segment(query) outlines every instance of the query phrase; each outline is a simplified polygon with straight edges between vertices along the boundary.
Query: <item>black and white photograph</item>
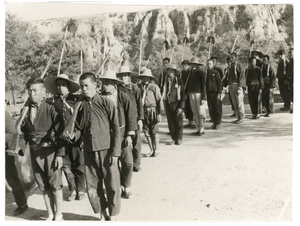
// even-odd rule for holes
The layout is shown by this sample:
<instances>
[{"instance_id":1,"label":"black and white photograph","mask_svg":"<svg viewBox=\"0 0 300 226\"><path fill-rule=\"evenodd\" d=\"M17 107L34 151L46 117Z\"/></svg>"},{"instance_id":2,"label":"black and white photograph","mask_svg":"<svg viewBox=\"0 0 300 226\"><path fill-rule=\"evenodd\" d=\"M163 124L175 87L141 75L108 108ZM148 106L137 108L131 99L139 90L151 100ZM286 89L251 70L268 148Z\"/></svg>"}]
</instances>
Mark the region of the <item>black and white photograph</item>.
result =
<instances>
[{"instance_id":1,"label":"black and white photograph","mask_svg":"<svg viewBox=\"0 0 300 226\"><path fill-rule=\"evenodd\" d=\"M3 6L3 40L1 44L3 67L3 108L5 132L5 159L3 163L3 218L6 223L35 221L92 222L102 221L135 222L250 223L294 223L298 218L296 208L298 204L296 183L299 179L299 169L295 171L297 138L294 128L299 110L294 103L294 55L297 7L294 1L273 2L269 1L212 1L162 2L156 1L144 3L89 1L42 1L28 2L4 1Z\"/></svg>"}]
</instances>

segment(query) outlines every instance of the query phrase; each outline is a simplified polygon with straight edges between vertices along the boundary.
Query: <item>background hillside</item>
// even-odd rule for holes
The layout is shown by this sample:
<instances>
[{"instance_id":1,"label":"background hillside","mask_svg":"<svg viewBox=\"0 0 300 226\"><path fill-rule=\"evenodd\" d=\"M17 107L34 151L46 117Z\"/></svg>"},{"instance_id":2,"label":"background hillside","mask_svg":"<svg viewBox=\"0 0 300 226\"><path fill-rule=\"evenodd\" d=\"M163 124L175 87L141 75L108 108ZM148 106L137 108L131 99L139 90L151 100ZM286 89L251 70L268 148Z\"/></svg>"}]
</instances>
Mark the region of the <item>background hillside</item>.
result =
<instances>
[{"instance_id":1,"label":"background hillside","mask_svg":"<svg viewBox=\"0 0 300 226\"><path fill-rule=\"evenodd\" d=\"M245 64L251 49L250 42L254 43L252 49L258 49L265 53L270 55L273 60L273 66L276 66L276 54L279 49L287 49L289 45L293 45L293 5L223 5L221 6L212 6L164 7L156 10L125 13L109 13L93 16L66 18L58 18L26 22L19 21L17 17L6 14L6 68L7 90L13 89L18 92L24 90L24 83L29 76L41 74L44 69L51 54L53 55L52 62L45 76L56 75L64 39L65 30L68 24L66 40L66 49L62 62L61 71L69 75L76 80L81 71L80 54L81 49L83 53L83 71L90 71L97 72L106 52L110 49L110 55L104 67L117 70L117 65L124 60L129 64L132 70L138 71L140 50L142 45L142 66L150 67L156 77L160 72L161 62L164 56L171 58L173 63L179 63L184 59L189 59L194 55L198 56L204 64L208 56L209 43L208 38L213 36L212 49L212 55L218 56L220 65L224 66L226 56L232 51L233 44L236 38L236 43L233 51L238 52L240 60ZM25 29L18 29L18 25Z\"/></svg>"}]
</instances>

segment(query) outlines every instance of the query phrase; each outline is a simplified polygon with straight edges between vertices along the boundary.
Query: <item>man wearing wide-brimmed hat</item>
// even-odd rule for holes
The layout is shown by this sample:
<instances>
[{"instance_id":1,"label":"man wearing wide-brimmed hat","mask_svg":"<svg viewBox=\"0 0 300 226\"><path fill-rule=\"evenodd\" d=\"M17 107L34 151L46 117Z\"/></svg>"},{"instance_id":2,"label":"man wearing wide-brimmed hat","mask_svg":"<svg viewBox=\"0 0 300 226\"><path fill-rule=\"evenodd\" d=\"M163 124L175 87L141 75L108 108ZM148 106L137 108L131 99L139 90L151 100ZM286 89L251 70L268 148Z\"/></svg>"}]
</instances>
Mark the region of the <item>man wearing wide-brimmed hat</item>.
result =
<instances>
[{"instance_id":1,"label":"man wearing wide-brimmed hat","mask_svg":"<svg viewBox=\"0 0 300 226\"><path fill-rule=\"evenodd\" d=\"M136 108L132 107L132 103L129 96L125 93L118 90L118 85L124 82L116 78L116 72L108 69L100 79L102 82L102 94L107 97L113 101L118 111L118 115L121 139L121 154L120 158L121 164L121 185L123 189L121 197L128 199L130 199L132 195L131 190L131 184L133 168L132 138L135 136L135 132L137 129L137 115Z\"/></svg>"},{"instance_id":2,"label":"man wearing wide-brimmed hat","mask_svg":"<svg viewBox=\"0 0 300 226\"><path fill-rule=\"evenodd\" d=\"M84 161L84 155L80 147L80 140L74 143L66 143L65 148L66 152L63 161L63 165L62 169L65 174L69 188L70 194L67 198L68 201L79 200L85 198L85 184ZM54 95L53 101L55 108L63 120L65 126L67 125L72 116L75 105L79 98L78 96L73 94L73 93L77 92L80 88L78 84L70 80L66 74L61 74L57 76L51 76L45 80L45 86L48 91Z\"/></svg>"},{"instance_id":3,"label":"man wearing wide-brimmed hat","mask_svg":"<svg viewBox=\"0 0 300 226\"><path fill-rule=\"evenodd\" d=\"M135 132L135 134L132 141L133 147L132 152L133 150L133 172L137 172L141 170L140 163L141 165L141 142L140 131L142 131L143 125L144 113L140 88L135 84L131 82L131 76L133 76L137 75L137 73L130 71L129 67L124 65L125 66L121 66L119 71L117 74L117 78L121 80L125 83L119 85L118 88L121 91L127 93L130 98L132 102L132 107L136 113L137 114L137 118L138 128Z\"/></svg>"},{"instance_id":4,"label":"man wearing wide-brimmed hat","mask_svg":"<svg viewBox=\"0 0 300 226\"><path fill-rule=\"evenodd\" d=\"M193 112L193 119L195 120L196 126L197 131L192 133L192 135L196 135L200 136L204 134L204 128L206 116L205 106L206 100L206 73L202 70L199 69L200 66L203 66L203 64L199 62L199 59L195 57L192 57L189 63L190 63L191 70L186 89L187 94L189 95L191 107Z\"/></svg>"},{"instance_id":5,"label":"man wearing wide-brimmed hat","mask_svg":"<svg viewBox=\"0 0 300 226\"><path fill-rule=\"evenodd\" d=\"M278 51L279 57L280 55L280 60L278 64L277 73L278 83L281 97L282 97L284 104L284 106L279 110L284 111L290 110L291 101L291 97L288 74L289 63L287 59L286 60L286 55L285 50L282 49Z\"/></svg>"},{"instance_id":6,"label":"man wearing wide-brimmed hat","mask_svg":"<svg viewBox=\"0 0 300 226\"><path fill-rule=\"evenodd\" d=\"M158 155L159 138L158 129L159 131L158 123L161 122L161 95L159 87L154 83L150 81L156 80L152 74L150 69L145 68L140 75L136 76L142 80L142 101L144 109L143 131L148 142L150 149L150 153L146 156L154 157Z\"/></svg>"},{"instance_id":7,"label":"man wearing wide-brimmed hat","mask_svg":"<svg viewBox=\"0 0 300 226\"><path fill-rule=\"evenodd\" d=\"M40 189L43 193L44 200L48 215L46 219L50 221L55 220L59 221L63 219L62 210L63 195L62 192L62 175L61 168L63 164L63 160L62 158L65 154L65 142L60 138L63 122L56 110L53 104L45 99L46 93L44 84L44 80L39 77L33 77L27 81L27 86L29 96L28 107L29 107L20 130L24 133L24 139L30 146L31 163L35 179Z\"/></svg>"},{"instance_id":8,"label":"man wearing wide-brimmed hat","mask_svg":"<svg viewBox=\"0 0 300 226\"><path fill-rule=\"evenodd\" d=\"M76 106L74 110L74 116L77 118L72 117L72 122L75 127L71 126L71 130L65 130L63 134L64 139L76 142L80 137L83 141L83 149L85 165L85 171L88 197L94 213L100 213L100 220L102 216L107 220L114 220L120 211L121 196L120 181L120 172L118 166L118 159L121 154L120 141L120 132L118 120L118 113L113 101L100 95L97 91L97 83L95 74L89 72L85 72L80 76L79 81L82 92L82 100ZM103 181L105 185L106 195L103 186ZM108 208L109 214L107 212Z\"/></svg>"},{"instance_id":9,"label":"man wearing wide-brimmed hat","mask_svg":"<svg viewBox=\"0 0 300 226\"><path fill-rule=\"evenodd\" d=\"M172 140L169 144L179 145L182 143L183 123L183 113L185 97L184 89L182 80L176 77L175 75L178 71L176 65L171 64L167 66L167 73L168 77L166 81L164 89L166 94L164 98L166 104L166 108L165 108L168 124L169 129Z\"/></svg>"},{"instance_id":10,"label":"man wearing wide-brimmed hat","mask_svg":"<svg viewBox=\"0 0 300 226\"><path fill-rule=\"evenodd\" d=\"M182 80L185 93L185 105L184 112L185 116L188 121L188 123L182 127L186 128L190 128L188 127L195 128L195 123L193 119L193 114L190 103L189 95L187 95L186 89L188 80L190 75L190 70L189 61L187 60L183 60L181 64L182 68L180 75L180 79Z\"/></svg>"},{"instance_id":11,"label":"man wearing wide-brimmed hat","mask_svg":"<svg viewBox=\"0 0 300 226\"><path fill-rule=\"evenodd\" d=\"M257 49L251 52L251 56L255 58L256 60L256 66L260 68L261 68L263 63L262 60L262 59L264 55L260 50Z\"/></svg>"}]
</instances>

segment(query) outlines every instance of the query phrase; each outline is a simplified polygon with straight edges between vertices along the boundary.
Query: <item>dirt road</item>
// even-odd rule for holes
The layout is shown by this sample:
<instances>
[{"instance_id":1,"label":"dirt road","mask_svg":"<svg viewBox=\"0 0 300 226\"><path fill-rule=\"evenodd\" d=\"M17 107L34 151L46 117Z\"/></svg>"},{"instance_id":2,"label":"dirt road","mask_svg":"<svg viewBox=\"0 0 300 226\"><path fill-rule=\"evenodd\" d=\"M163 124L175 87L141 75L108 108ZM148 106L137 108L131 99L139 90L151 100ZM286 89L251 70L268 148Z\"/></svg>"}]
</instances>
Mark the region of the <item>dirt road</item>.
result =
<instances>
[{"instance_id":1,"label":"dirt road","mask_svg":"<svg viewBox=\"0 0 300 226\"><path fill-rule=\"evenodd\" d=\"M165 118L161 125L160 157L152 158L143 158L140 172L134 173L132 190L135 197L129 200L122 199L121 213L118 217L118 221L198 221L202 222L213 221L288 221L292 219L292 159L293 155L292 148L292 114L279 112L268 118L261 117L257 120L251 120L249 106L246 105L246 118L243 124L239 125L230 123L234 119L229 117L231 113L228 106L224 106L224 115L221 129L217 131L206 130L204 136L196 137L189 135L193 130L185 128L183 144L179 146L168 146L164 144L171 139L167 134L167 124ZM6 192L6 220L43 220L46 215L45 207L41 193L37 192L28 198L29 211L17 217L11 216L16 206L10 192ZM97 220L98 216L94 214L87 198L80 201L64 202L63 210L64 220ZM149 150L147 144L143 143L143 154ZM279 109L282 105L277 103L275 108ZM68 190L65 183L64 191ZM207 122L207 128L212 124Z\"/></svg>"}]
</instances>

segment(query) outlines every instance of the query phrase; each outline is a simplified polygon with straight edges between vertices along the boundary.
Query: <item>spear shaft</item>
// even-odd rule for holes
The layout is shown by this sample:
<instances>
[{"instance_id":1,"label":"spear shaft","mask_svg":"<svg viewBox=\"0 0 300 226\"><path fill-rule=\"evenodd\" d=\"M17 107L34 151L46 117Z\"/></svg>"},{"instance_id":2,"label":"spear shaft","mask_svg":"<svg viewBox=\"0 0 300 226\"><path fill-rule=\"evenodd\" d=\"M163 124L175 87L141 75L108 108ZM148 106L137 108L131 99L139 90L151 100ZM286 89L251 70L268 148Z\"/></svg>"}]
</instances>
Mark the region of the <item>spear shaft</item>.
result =
<instances>
[{"instance_id":1,"label":"spear shaft","mask_svg":"<svg viewBox=\"0 0 300 226\"><path fill-rule=\"evenodd\" d=\"M61 54L59 64L57 76L60 74L61 64L64 52L65 47L66 49L65 44L66 38L68 27L68 26L67 24L64 36L64 40Z\"/></svg>"}]
</instances>

